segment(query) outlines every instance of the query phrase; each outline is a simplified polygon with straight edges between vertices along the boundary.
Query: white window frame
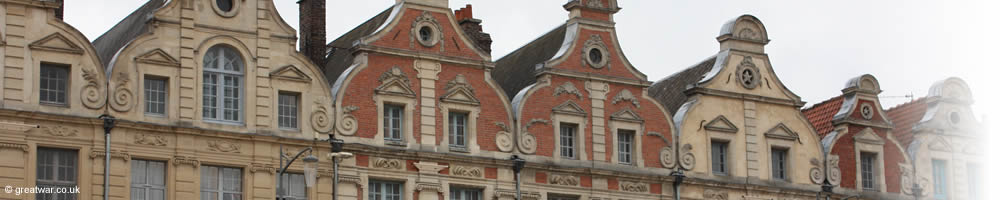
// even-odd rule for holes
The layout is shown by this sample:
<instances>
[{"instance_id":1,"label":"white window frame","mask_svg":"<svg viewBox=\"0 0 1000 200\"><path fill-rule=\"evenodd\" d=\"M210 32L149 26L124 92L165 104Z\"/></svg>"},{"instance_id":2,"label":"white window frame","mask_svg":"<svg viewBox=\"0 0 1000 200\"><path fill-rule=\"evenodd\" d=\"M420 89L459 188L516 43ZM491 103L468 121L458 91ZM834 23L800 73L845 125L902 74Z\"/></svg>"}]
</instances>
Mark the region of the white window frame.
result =
<instances>
[{"instance_id":1,"label":"white window frame","mask_svg":"<svg viewBox=\"0 0 1000 200\"><path fill-rule=\"evenodd\" d=\"M368 198L365 200L402 200L407 199L405 194L406 192L405 183L403 182L394 181L374 180L370 180L368 184L368 193L367 191ZM393 186L398 187L399 193L391 194L383 190L388 186ZM380 199L375 197L375 194L380 195ZM391 195L392 197L386 196Z\"/></svg>"},{"instance_id":2,"label":"white window frame","mask_svg":"<svg viewBox=\"0 0 1000 200\"><path fill-rule=\"evenodd\" d=\"M580 148L578 144L581 143L578 138L580 134L580 127L578 124L568 123L559 123L558 127L556 143L557 148L559 153L558 157L565 159L569 159L576 160L580 159ZM568 143L564 142L564 127L568 128L568 130L572 130L572 133L570 133L569 137L565 138L567 140L573 140ZM571 151L567 153L567 149Z\"/></svg>"},{"instance_id":3,"label":"white window frame","mask_svg":"<svg viewBox=\"0 0 1000 200\"><path fill-rule=\"evenodd\" d=\"M860 173L861 181L861 189L867 191L876 191L879 189L879 185L877 183L876 168L879 154L870 152L860 152L858 159L859 164L858 173ZM866 162L870 162L867 167L870 171L866 171ZM871 176L870 180L866 180L866 176ZM866 181L872 185L868 188ZM870 158L870 161L866 161L866 158ZM870 157L865 156L869 155Z\"/></svg>"},{"instance_id":4,"label":"white window frame","mask_svg":"<svg viewBox=\"0 0 1000 200\"><path fill-rule=\"evenodd\" d=\"M468 151L470 141L469 124L470 114L467 112L450 111L446 116L448 122L446 123L448 136L448 140L449 148L453 151Z\"/></svg>"},{"instance_id":5,"label":"white window frame","mask_svg":"<svg viewBox=\"0 0 1000 200\"><path fill-rule=\"evenodd\" d=\"M789 171L790 173L790 162L789 164L790 156L790 148L774 146L770 148L770 152L769 154L771 162L771 178L777 180L790 180ZM779 159L774 157L776 151L781 151L780 155L784 158L780 161L775 161ZM777 162L777 165L774 163Z\"/></svg>"},{"instance_id":6,"label":"white window frame","mask_svg":"<svg viewBox=\"0 0 1000 200\"><path fill-rule=\"evenodd\" d=\"M305 184L305 175L301 173L284 173L279 181L279 188L278 190L282 192L276 196L284 198L287 200L304 200L308 199L308 190ZM301 187L301 194L293 194L292 191L297 190Z\"/></svg>"},{"instance_id":7,"label":"white window frame","mask_svg":"<svg viewBox=\"0 0 1000 200\"><path fill-rule=\"evenodd\" d=\"M643 148L643 142L642 138L644 127L640 121L620 120L613 118L608 122L610 132L609 136L612 139L611 148L612 153L608 163L614 163L622 165L640 166L644 166L644 159L640 150ZM630 163L624 163L620 162L620 150L618 134L621 130L633 131L632 140L632 147L630 148L631 152ZM595 160L597 160L597 154L595 154ZM600 147L595 146L595 149Z\"/></svg>"},{"instance_id":8,"label":"white window frame","mask_svg":"<svg viewBox=\"0 0 1000 200\"><path fill-rule=\"evenodd\" d=\"M144 113L147 115L162 117L167 116L169 99L169 78L160 76L146 75L143 80L143 85ZM154 81L158 81L162 82L162 91L158 90L153 90L150 84L154 82ZM159 104L161 107L162 112L152 112L153 108L153 104ZM150 98L153 94L162 96L161 99ZM162 99L162 102L157 101Z\"/></svg>"},{"instance_id":9,"label":"white window frame","mask_svg":"<svg viewBox=\"0 0 1000 200\"><path fill-rule=\"evenodd\" d=\"M615 147L616 152L616 156L615 160L617 160L618 164L629 165L635 165L636 163L636 137L637 133L635 130L625 129L616 129L615 140L616 140ZM623 145L626 143L623 139L629 140L627 145ZM632 133L623 133L623 131L629 131ZM629 134L626 138L624 134Z\"/></svg>"},{"instance_id":10,"label":"white window frame","mask_svg":"<svg viewBox=\"0 0 1000 200\"><path fill-rule=\"evenodd\" d=\"M38 91L39 95L38 100L41 105L64 106L68 106L71 98L69 90L70 90L72 73L71 69L71 65L57 63L41 62L39 68ZM56 70L56 72L64 72L64 74L57 74L53 79L49 79L42 75L44 70ZM41 93L52 93L56 95L62 95L61 99L57 96L53 101L49 101L49 99L43 99ZM49 88L42 88L42 81L50 81ZM56 86L62 86L60 91L60 87L52 88L51 81L54 81ZM63 77L59 77L59 75L63 75Z\"/></svg>"},{"instance_id":11,"label":"white window frame","mask_svg":"<svg viewBox=\"0 0 1000 200\"><path fill-rule=\"evenodd\" d=\"M290 130L294 131L298 130L301 126L300 120L301 108L301 100L302 94L295 92L280 91L278 94L277 116L279 129ZM287 104L285 97L286 98L291 98L291 104Z\"/></svg>"},{"instance_id":12,"label":"white window frame","mask_svg":"<svg viewBox=\"0 0 1000 200\"><path fill-rule=\"evenodd\" d=\"M383 139L388 143L405 143L405 130L405 121L407 121L406 113L407 107L402 105L394 104L384 104L382 110L382 117L380 117L382 124L381 128L384 134ZM394 116L396 111L398 111L398 119L394 119ZM393 120L398 120L398 122L393 122ZM394 135L398 134L398 136Z\"/></svg>"},{"instance_id":13,"label":"white window frame","mask_svg":"<svg viewBox=\"0 0 1000 200\"><path fill-rule=\"evenodd\" d=\"M730 161L732 158L730 151L730 146L731 142L726 140L711 140L709 146L710 170L712 174L719 176L728 176L732 175ZM722 157L720 159L720 167L716 167L716 162L715 155L716 157L715 146L716 142L717 143L722 145L722 149L720 153ZM716 171L716 169L721 169L720 171Z\"/></svg>"},{"instance_id":14,"label":"white window frame","mask_svg":"<svg viewBox=\"0 0 1000 200\"><path fill-rule=\"evenodd\" d=\"M951 184L950 170L951 168L949 160L932 158L931 161L931 172L933 189L931 192L931 198L940 200L941 199L949 199L951 196ZM936 165L935 162L939 162L943 163L941 167L944 172L941 174L945 177L938 177L937 171L939 166ZM941 178L941 185L938 184L938 182ZM943 189L937 186L943 185ZM938 196L942 194L944 196Z\"/></svg>"},{"instance_id":15,"label":"white window frame","mask_svg":"<svg viewBox=\"0 0 1000 200\"><path fill-rule=\"evenodd\" d=\"M131 186L130 195L130 199L135 200L152 200L157 199L162 200L166 200L166 176L165 176L167 168L166 162L150 160L132 159L131 162L130 180ZM162 196L158 197L154 196L151 192L156 190L160 191ZM142 198L137 199L136 192L138 190L142 190ZM161 182L157 183L150 181L153 178L158 176ZM157 165L161 166L159 170L152 170L151 167ZM138 177L143 177L141 181L137 180Z\"/></svg>"},{"instance_id":16,"label":"white window frame","mask_svg":"<svg viewBox=\"0 0 1000 200\"><path fill-rule=\"evenodd\" d=\"M458 187L454 186L449 189L449 198L447 199L454 200L485 200L484 191L482 188L468 187Z\"/></svg>"},{"instance_id":17,"label":"white window frame","mask_svg":"<svg viewBox=\"0 0 1000 200\"><path fill-rule=\"evenodd\" d=\"M229 123L243 123L246 117L244 115L246 108L245 102L247 94L245 87L245 81L244 74L247 68L245 60L240 51L233 47L225 44L218 44L208 49L202 58L202 109L202 118L207 121ZM227 50L231 51L236 56L235 58L238 63L238 70L226 70L224 61ZM210 86L208 76L214 76L213 80L214 84L214 94L215 102L213 105L216 107L211 108L207 105L205 99L209 94L205 89ZM235 98L237 102L233 105L236 106L235 120L226 118L225 113L227 109L225 102L227 98ZM226 88L231 86L225 84L226 78L234 78L236 83L235 87L237 93L234 97L226 96L225 93ZM214 68L206 67L210 64L205 61L209 55L214 53L217 56ZM206 116L209 110L214 110L215 116Z\"/></svg>"},{"instance_id":18,"label":"white window frame","mask_svg":"<svg viewBox=\"0 0 1000 200\"><path fill-rule=\"evenodd\" d=\"M983 196L983 176L982 169L980 164L976 163L966 163L967 176L968 180L967 185L969 194L968 199L971 200L981 200Z\"/></svg>"},{"instance_id":19,"label":"white window frame","mask_svg":"<svg viewBox=\"0 0 1000 200\"><path fill-rule=\"evenodd\" d=\"M76 188L78 183L80 174L79 167L79 156L78 150L54 148L47 148L41 147L37 149L36 170L36 187L45 188L51 187L56 188ZM76 199L78 195L74 193L46 194L40 193L36 195L36 199ZM42 166L50 166L49 164L45 164L45 157L53 157L50 169L45 171ZM68 172L72 172L72 174L60 174L60 168L69 168ZM51 179L44 179L42 173L51 173ZM62 163L63 158L70 157L70 163Z\"/></svg>"},{"instance_id":20,"label":"white window frame","mask_svg":"<svg viewBox=\"0 0 1000 200\"><path fill-rule=\"evenodd\" d=\"M202 165L200 171L201 175L200 192L203 194L199 194L201 198L205 197L205 193L210 192L215 193L217 200L224 200L225 195L236 195L238 198L232 198L238 200L244 198L243 189L243 169L239 168L220 166L206 165ZM236 180L236 190L227 190L225 187L227 179L226 174L228 172L232 172L235 171L237 176L228 178ZM206 188L206 184L211 184L206 180L214 180L216 184L214 188ZM206 172L215 170L216 177L212 177Z\"/></svg>"},{"instance_id":21,"label":"white window frame","mask_svg":"<svg viewBox=\"0 0 1000 200\"><path fill-rule=\"evenodd\" d=\"M886 184L884 173L884 151L883 153L884 140L870 128L867 128L859 132L855 133L853 137L855 150L854 154L855 160L855 183L856 189L862 191L883 192L887 192ZM865 189L862 182L861 163L860 159L862 151L863 152L876 154L876 159L874 165L874 173L875 189ZM879 138L879 140L864 139L863 134L872 134Z\"/></svg>"}]
</instances>

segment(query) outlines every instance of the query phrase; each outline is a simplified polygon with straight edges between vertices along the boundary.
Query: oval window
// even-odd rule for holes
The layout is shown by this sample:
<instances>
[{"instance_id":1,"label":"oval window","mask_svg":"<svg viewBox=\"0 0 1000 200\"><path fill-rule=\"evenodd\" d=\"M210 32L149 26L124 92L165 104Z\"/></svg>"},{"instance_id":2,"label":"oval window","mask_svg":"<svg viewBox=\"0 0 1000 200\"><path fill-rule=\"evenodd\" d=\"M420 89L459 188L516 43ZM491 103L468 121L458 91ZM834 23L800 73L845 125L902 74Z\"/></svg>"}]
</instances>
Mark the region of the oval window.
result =
<instances>
[{"instance_id":1,"label":"oval window","mask_svg":"<svg viewBox=\"0 0 1000 200\"><path fill-rule=\"evenodd\" d=\"M589 52L589 58L592 63L596 65L597 64L601 63L603 56L601 50L600 50L596 48L592 48Z\"/></svg>"},{"instance_id":2,"label":"oval window","mask_svg":"<svg viewBox=\"0 0 1000 200\"><path fill-rule=\"evenodd\" d=\"M419 39L422 41L427 42L431 41L433 33L432 29L428 26L424 26L419 29Z\"/></svg>"},{"instance_id":3,"label":"oval window","mask_svg":"<svg viewBox=\"0 0 1000 200\"><path fill-rule=\"evenodd\" d=\"M958 112L952 112L950 115L950 120L952 124L956 124L960 123L961 117Z\"/></svg>"},{"instance_id":4,"label":"oval window","mask_svg":"<svg viewBox=\"0 0 1000 200\"><path fill-rule=\"evenodd\" d=\"M228 12L232 10L233 8L233 0L216 0L217 7L222 11L224 12Z\"/></svg>"}]
</instances>

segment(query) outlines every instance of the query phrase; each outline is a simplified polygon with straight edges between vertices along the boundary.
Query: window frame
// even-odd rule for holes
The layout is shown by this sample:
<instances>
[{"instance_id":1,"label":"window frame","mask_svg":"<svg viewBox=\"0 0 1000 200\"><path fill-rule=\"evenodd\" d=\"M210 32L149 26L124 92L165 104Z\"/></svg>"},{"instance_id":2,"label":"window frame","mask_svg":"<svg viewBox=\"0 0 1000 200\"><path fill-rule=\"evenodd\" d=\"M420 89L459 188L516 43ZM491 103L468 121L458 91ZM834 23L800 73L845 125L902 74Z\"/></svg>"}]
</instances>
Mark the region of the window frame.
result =
<instances>
[{"instance_id":1,"label":"window frame","mask_svg":"<svg viewBox=\"0 0 1000 200\"><path fill-rule=\"evenodd\" d=\"M981 178L982 172L981 165L977 163L967 163L966 165L967 169L966 169L968 181L967 183L969 195L968 198L970 200L979 200L983 198L982 190L982 176Z\"/></svg>"},{"instance_id":2,"label":"window frame","mask_svg":"<svg viewBox=\"0 0 1000 200\"><path fill-rule=\"evenodd\" d=\"M559 123L558 130L558 141L559 156L560 158L578 160L580 155L577 138L579 134L579 125L572 123ZM566 128L570 128L567 130L572 130L567 137L564 131ZM567 154L567 149L569 151Z\"/></svg>"},{"instance_id":3,"label":"window frame","mask_svg":"<svg viewBox=\"0 0 1000 200\"><path fill-rule=\"evenodd\" d=\"M167 77L151 75L145 75L143 81L143 94L144 114L150 116L164 117L168 115L169 98L169 78ZM152 91L150 87L151 81L162 81L162 91ZM162 102L152 102L150 95L155 92L162 92ZM162 107L162 113L151 112L151 103L153 104L160 103Z\"/></svg>"},{"instance_id":4,"label":"window frame","mask_svg":"<svg viewBox=\"0 0 1000 200\"><path fill-rule=\"evenodd\" d=\"M71 188L78 187L80 177L79 151L75 149L52 148L40 147L36 151L36 186L42 188ZM76 199L78 194L72 193L48 194L36 193L36 199ZM72 174L66 174L60 173L60 169L65 167L71 168L65 172L72 172ZM51 179L44 179L44 171L51 173ZM46 157L51 157L52 164L42 164L47 161ZM69 164L64 163L63 157L70 157ZM51 170L47 170L43 170L43 166L51 166ZM70 178L73 180L64 180ZM50 154L43 156L46 153Z\"/></svg>"},{"instance_id":5,"label":"window frame","mask_svg":"<svg viewBox=\"0 0 1000 200\"><path fill-rule=\"evenodd\" d=\"M233 46L226 44L216 44L208 49L202 56L202 61L201 65L202 69L201 84L202 102L201 111L203 120L212 122L240 124L244 123L246 119L245 115L247 107L245 104L247 96L246 79L247 63L242 53ZM209 76L213 76L212 83L214 92L211 96L215 98L214 108L213 106L214 117L205 116L209 109L206 99L210 95L206 90L209 86ZM239 65L237 70L225 70L225 58L226 50L231 51ZM235 116L237 120L226 119L226 111L232 109L226 109L226 98L230 99L234 98L238 101L233 104L237 107ZM226 96L226 87L234 87L225 84L227 78L235 78L235 88L236 96L230 97ZM213 62L216 66L213 69L208 67L210 63L205 62L208 56L214 52L217 60Z\"/></svg>"},{"instance_id":6,"label":"window frame","mask_svg":"<svg viewBox=\"0 0 1000 200\"><path fill-rule=\"evenodd\" d=\"M858 172L861 178L861 189L864 191L873 191L877 192L880 188L877 180L877 172L878 153L872 152L862 151L859 155L858 160L860 168L858 168Z\"/></svg>"},{"instance_id":7,"label":"window frame","mask_svg":"<svg viewBox=\"0 0 1000 200\"><path fill-rule=\"evenodd\" d=\"M384 103L382 107L382 123L383 137L384 141L388 144L405 144L405 137L406 131L404 131L406 122L406 107L407 106L393 103ZM391 115L393 110L397 110L399 116L395 117ZM392 121L394 117L399 122L393 123ZM399 126L394 128L393 125Z\"/></svg>"},{"instance_id":8,"label":"window frame","mask_svg":"<svg viewBox=\"0 0 1000 200\"><path fill-rule=\"evenodd\" d=\"M466 187L452 186L449 190L449 198L447 199L454 200L485 200L484 192L484 188ZM475 196L475 198L469 198L467 197ZM465 196L466 198L461 198Z\"/></svg>"},{"instance_id":9,"label":"window frame","mask_svg":"<svg viewBox=\"0 0 1000 200\"><path fill-rule=\"evenodd\" d=\"M278 194L275 196L284 198L288 200L307 200L309 192L308 188L305 182L305 175L302 173L291 173L285 172L280 178L278 186L278 190L283 194ZM302 196L297 196L291 193L293 189L299 189L294 185L288 186L293 181L299 181L297 180L291 180L293 176L297 177L301 177L301 188Z\"/></svg>"},{"instance_id":10,"label":"window frame","mask_svg":"<svg viewBox=\"0 0 1000 200\"><path fill-rule=\"evenodd\" d=\"M201 181L199 189L200 193L198 198L203 198L206 192L215 193L217 200L225 199L225 195L230 194L238 195L237 199L241 199L245 196L243 188L244 180L242 168L211 165L202 165L200 171L200 177ZM235 178L237 191L226 190L225 186L226 184L226 170L236 170L237 174ZM217 184L214 189L210 188L205 188L206 178L214 178ZM205 169L210 170L214 168L216 170L215 177L207 177Z\"/></svg>"},{"instance_id":11,"label":"window frame","mask_svg":"<svg viewBox=\"0 0 1000 200\"><path fill-rule=\"evenodd\" d=\"M382 180L369 180L368 187L368 196L367 200L402 200L406 199L405 193L405 182L394 181ZM383 188L387 188L387 186L393 186L398 189L398 193L390 194L397 198L393 198L387 197L389 191L382 190ZM375 194L376 195L380 195L382 198L376 198ZM375 191L378 189L380 191Z\"/></svg>"},{"instance_id":12,"label":"window frame","mask_svg":"<svg viewBox=\"0 0 1000 200\"><path fill-rule=\"evenodd\" d=\"M301 107L302 103L301 97L302 97L301 93L296 92L284 91L279 91L278 96L276 118L278 121L278 128L283 130L296 131L300 130L301 126ZM292 103L290 106L283 101L285 97L292 98ZM287 120L287 124L282 124ZM289 110L283 110L285 109L291 109Z\"/></svg>"},{"instance_id":13,"label":"window frame","mask_svg":"<svg viewBox=\"0 0 1000 200\"><path fill-rule=\"evenodd\" d=\"M63 107L68 107L70 99L71 99L69 89L70 91L72 72L72 66L73 65L49 62L40 62L38 70L38 101L40 105L56 106ZM48 80L50 81L56 81L57 86L61 84L61 92L58 87L53 89L51 88L43 88L42 83L48 78L44 75L45 71L56 70L57 74L56 75L55 80ZM56 101L49 101L42 98L42 93L54 93L63 97L60 102L57 95ZM59 77L58 72L63 72L64 77ZM47 86L52 84L43 84Z\"/></svg>"},{"instance_id":14,"label":"window frame","mask_svg":"<svg viewBox=\"0 0 1000 200\"><path fill-rule=\"evenodd\" d=\"M932 199L948 199L950 194L949 177L949 170L948 161L941 159L931 159L932 179L932 183L934 187L932 194Z\"/></svg>"},{"instance_id":15,"label":"window frame","mask_svg":"<svg viewBox=\"0 0 1000 200\"><path fill-rule=\"evenodd\" d=\"M470 124L469 120L471 115L469 112L464 112L452 110L448 112L447 119L448 117L448 138L449 146L450 150L455 151L468 151L470 144ZM461 124L457 123L456 120L459 116L463 120ZM459 140L459 130L461 138Z\"/></svg>"},{"instance_id":16,"label":"window frame","mask_svg":"<svg viewBox=\"0 0 1000 200\"><path fill-rule=\"evenodd\" d=\"M143 200L150 200L153 195L150 191L159 190L162 192L161 200L167 199L166 180L167 167L166 162L153 160L133 159L129 161L130 163L130 199L135 199L135 195L134 191L137 189L143 190ZM156 183L151 183L150 177L156 174L150 174L150 165L158 162L161 166L160 177L161 185L156 185ZM136 164L143 165L143 172L140 174L144 176L144 183L136 183L137 173Z\"/></svg>"},{"instance_id":17,"label":"window frame","mask_svg":"<svg viewBox=\"0 0 1000 200\"><path fill-rule=\"evenodd\" d=\"M787 181L790 180L789 173L789 161L788 163L789 155L789 148L781 147L772 147L770 156L771 160L771 178L777 180L783 180Z\"/></svg>"},{"instance_id":18,"label":"window frame","mask_svg":"<svg viewBox=\"0 0 1000 200\"><path fill-rule=\"evenodd\" d=\"M635 159L636 148L637 138L636 140L637 131L629 129L616 129L616 145L617 163L625 165L636 165L638 159ZM624 144L626 143L621 140L626 137L629 140L626 147ZM624 161L623 159L628 159Z\"/></svg>"},{"instance_id":19,"label":"window frame","mask_svg":"<svg viewBox=\"0 0 1000 200\"><path fill-rule=\"evenodd\" d=\"M730 167L728 163L730 157L729 154L729 141L717 140L712 140L710 144L711 166L711 170L712 174L722 176L729 176L730 172L728 168ZM716 149L717 144L720 148L717 153ZM719 159L715 159L718 154Z\"/></svg>"}]
</instances>

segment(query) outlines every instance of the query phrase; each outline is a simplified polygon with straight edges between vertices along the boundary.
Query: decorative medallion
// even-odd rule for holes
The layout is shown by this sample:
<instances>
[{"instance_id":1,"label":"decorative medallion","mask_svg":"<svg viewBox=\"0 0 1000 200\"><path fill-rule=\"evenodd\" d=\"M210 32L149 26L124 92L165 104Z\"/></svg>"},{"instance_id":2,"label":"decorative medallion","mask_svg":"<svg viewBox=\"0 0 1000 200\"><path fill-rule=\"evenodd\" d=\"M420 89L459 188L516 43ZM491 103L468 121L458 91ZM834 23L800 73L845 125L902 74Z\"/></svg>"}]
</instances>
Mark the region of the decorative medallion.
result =
<instances>
[{"instance_id":1,"label":"decorative medallion","mask_svg":"<svg viewBox=\"0 0 1000 200\"><path fill-rule=\"evenodd\" d=\"M901 179L901 185L906 187L901 187L902 193L908 195L914 195L913 187L909 187L915 184L923 188L929 188L928 183L929 185L929 180L925 178L920 177L914 174L914 172L910 164L900 163L899 166L902 174ZM922 196L926 194L928 190L925 190L918 195Z\"/></svg>"},{"instance_id":2,"label":"decorative medallion","mask_svg":"<svg viewBox=\"0 0 1000 200\"><path fill-rule=\"evenodd\" d=\"M578 99L582 97L582 93L570 82L566 82L554 89L553 96L558 96L561 94L570 94L575 95Z\"/></svg>"},{"instance_id":3,"label":"decorative medallion","mask_svg":"<svg viewBox=\"0 0 1000 200\"><path fill-rule=\"evenodd\" d=\"M863 103L861 106L861 115L864 119L869 120L871 120L874 114L874 110L871 104L867 103Z\"/></svg>"},{"instance_id":4,"label":"decorative medallion","mask_svg":"<svg viewBox=\"0 0 1000 200\"><path fill-rule=\"evenodd\" d=\"M357 119L351 114L360 108L357 106L349 105L342 108L342 115L339 121L338 132L344 135L351 135L355 134L358 129Z\"/></svg>"},{"instance_id":5,"label":"decorative medallion","mask_svg":"<svg viewBox=\"0 0 1000 200\"><path fill-rule=\"evenodd\" d=\"M674 166L673 153L672 149L669 147L665 147L660 149L659 156L661 165L665 168L669 168Z\"/></svg>"},{"instance_id":6,"label":"decorative medallion","mask_svg":"<svg viewBox=\"0 0 1000 200\"><path fill-rule=\"evenodd\" d=\"M612 100L612 104L616 104L623 101L628 101L633 104L636 108L640 108L639 100L628 90L624 89L616 95Z\"/></svg>"},{"instance_id":7,"label":"decorative medallion","mask_svg":"<svg viewBox=\"0 0 1000 200\"><path fill-rule=\"evenodd\" d=\"M78 134L78 130L73 129L62 126L57 125L55 126L46 126L45 129L45 133L49 134L49 135L62 137L65 136L77 136Z\"/></svg>"},{"instance_id":8,"label":"decorative medallion","mask_svg":"<svg viewBox=\"0 0 1000 200\"><path fill-rule=\"evenodd\" d=\"M111 108L117 111L125 112L131 109L132 103L134 97L132 91L128 88L128 83L130 80L128 74L124 72L120 72L117 77L116 84L113 94Z\"/></svg>"},{"instance_id":9,"label":"decorative medallion","mask_svg":"<svg viewBox=\"0 0 1000 200\"><path fill-rule=\"evenodd\" d=\"M522 153L527 154L534 154L537 148L537 143L534 135L528 132L524 132L526 133L519 134L517 140L518 138L518 148Z\"/></svg>"},{"instance_id":10,"label":"decorative medallion","mask_svg":"<svg viewBox=\"0 0 1000 200\"><path fill-rule=\"evenodd\" d=\"M316 99L314 102L313 111L310 117L310 121L313 129L317 132L329 132L333 127L327 109L326 102L320 99Z\"/></svg>"},{"instance_id":11,"label":"decorative medallion","mask_svg":"<svg viewBox=\"0 0 1000 200\"><path fill-rule=\"evenodd\" d=\"M564 185L573 186L577 186L579 183L579 178L574 176L568 175L560 175L550 174L549 177L549 183L551 184Z\"/></svg>"},{"instance_id":12,"label":"decorative medallion","mask_svg":"<svg viewBox=\"0 0 1000 200\"><path fill-rule=\"evenodd\" d=\"M581 59L582 58L584 63L595 69L599 69L603 68L608 65L610 56L608 54L608 48L604 43L600 35L594 34L583 44ZM600 4L599 0L597 3Z\"/></svg>"},{"instance_id":13,"label":"decorative medallion","mask_svg":"<svg viewBox=\"0 0 1000 200\"><path fill-rule=\"evenodd\" d=\"M759 70L752 61L752 57L748 56L744 56L744 58L741 62L739 66L737 67L738 79L741 85L747 89L753 89L760 84L760 77Z\"/></svg>"},{"instance_id":14,"label":"decorative medallion","mask_svg":"<svg viewBox=\"0 0 1000 200\"><path fill-rule=\"evenodd\" d=\"M497 131L495 142L498 148L502 152L509 152L513 150L513 137L510 130L505 123L499 122L494 122L495 125L501 128L501 131Z\"/></svg>"},{"instance_id":15,"label":"decorative medallion","mask_svg":"<svg viewBox=\"0 0 1000 200\"><path fill-rule=\"evenodd\" d=\"M692 170L694 167L696 162L695 157L692 151L693 148L691 144L685 144L682 149L684 153L681 156L680 160L681 168L685 169L686 170Z\"/></svg>"},{"instance_id":16,"label":"decorative medallion","mask_svg":"<svg viewBox=\"0 0 1000 200\"><path fill-rule=\"evenodd\" d=\"M391 159L379 158L375 158L374 161L374 165L376 168L393 169L402 169L404 165L402 161L401 160Z\"/></svg>"},{"instance_id":17,"label":"decorative medallion","mask_svg":"<svg viewBox=\"0 0 1000 200\"><path fill-rule=\"evenodd\" d=\"M822 165L819 159L814 158L810 160L810 162L813 166L809 171L809 177L812 182L816 184L822 184L822 183L824 179L824 175L822 169L819 168L823 166Z\"/></svg>"},{"instance_id":18,"label":"decorative medallion","mask_svg":"<svg viewBox=\"0 0 1000 200\"><path fill-rule=\"evenodd\" d=\"M649 187L648 184L636 182L623 181L620 183L620 187L623 191L630 192L634 192L638 193L647 192L649 191Z\"/></svg>"},{"instance_id":19,"label":"decorative medallion","mask_svg":"<svg viewBox=\"0 0 1000 200\"><path fill-rule=\"evenodd\" d=\"M604 8L604 4L603 4L602 0L585 0L587 1L586 5L587 7L596 8Z\"/></svg>"},{"instance_id":20,"label":"decorative medallion","mask_svg":"<svg viewBox=\"0 0 1000 200\"><path fill-rule=\"evenodd\" d=\"M449 169L451 169L451 174L459 176L464 176L469 177L480 178L484 175L483 174L482 168L466 166L453 166Z\"/></svg>"},{"instance_id":21,"label":"decorative medallion","mask_svg":"<svg viewBox=\"0 0 1000 200\"><path fill-rule=\"evenodd\" d=\"M134 143L137 144L143 145L160 146L166 146L167 142L167 140L164 136L160 135L146 134L136 134L134 137Z\"/></svg>"},{"instance_id":22,"label":"decorative medallion","mask_svg":"<svg viewBox=\"0 0 1000 200\"><path fill-rule=\"evenodd\" d=\"M212 151L230 153L240 153L240 144L229 141L223 140L211 140L209 141L208 142L208 150Z\"/></svg>"},{"instance_id":23,"label":"decorative medallion","mask_svg":"<svg viewBox=\"0 0 1000 200\"><path fill-rule=\"evenodd\" d=\"M444 39L444 37L441 33L442 28L438 22L430 12L424 11L420 16L416 17L415 21L411 24L411 48L414 40L418 43L425 47L431 47L435 46L438 42ZM441 49L442 51L445 45L441 45Z\"/></svg>"}]
</instances>

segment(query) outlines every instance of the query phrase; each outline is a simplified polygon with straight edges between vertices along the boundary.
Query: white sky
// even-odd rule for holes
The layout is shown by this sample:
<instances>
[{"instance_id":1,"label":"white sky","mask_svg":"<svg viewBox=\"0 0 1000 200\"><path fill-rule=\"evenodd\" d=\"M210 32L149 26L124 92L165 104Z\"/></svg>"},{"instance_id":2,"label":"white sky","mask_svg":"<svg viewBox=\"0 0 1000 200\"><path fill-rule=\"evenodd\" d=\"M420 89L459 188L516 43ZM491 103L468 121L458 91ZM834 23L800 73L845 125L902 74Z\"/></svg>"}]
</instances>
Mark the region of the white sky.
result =
<instances>
[{"instance_id":1,"label":"white sky","mask_svg":"<svg viewBox=\"0 0 1000 200\"><path fill-rule=\"evenodd\" d=\"M962 78L971 86L976 103L973 107L978 118L985 115L997 122L997 93L998 64L984 59L996 58L1000 44L1000 1L990 0L851 0L829 1L725 0L620 0L622 9L615 17L619 39L626 55L633 65L648 76L650 81L656 81L702 60L718 52L719 46L715 39L723 23L742 14L753 14L763 21L771 40L766 50L782 82L811 105L839 94L848 79L867 73L874 75L883 87L882 102L885 109L911 100L900 96L912 94L917 98L924 96L932 83L953 76ZM566 0L452 0L449 6L455 10L471 2L475 17L483 20L484 30L493 36L493 58L498 59L567 20L567 13L561 6ZM89 1L67 1L66 20L93 40L142 4L144 0L100 0L99 4ZM327 4L327 39L332 40L392 5L395 0L329 0ZM297 28L298 7L295 0L273 0L287 23ZM997 152L991 144L987 152ZM995 136L988 134L989 141L994 141Z\"/></svg>"}]
</instances>

